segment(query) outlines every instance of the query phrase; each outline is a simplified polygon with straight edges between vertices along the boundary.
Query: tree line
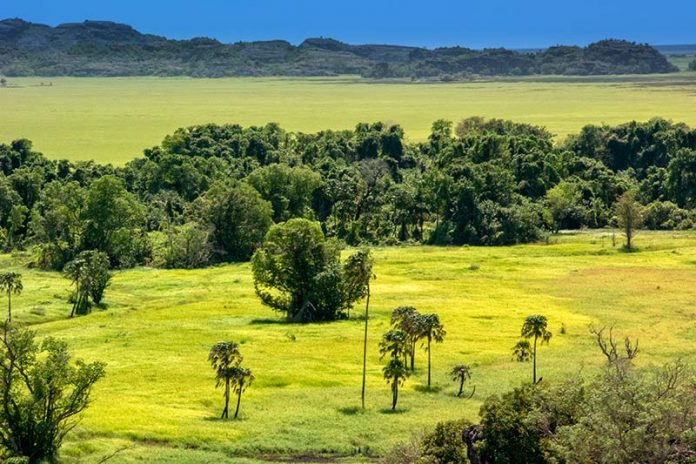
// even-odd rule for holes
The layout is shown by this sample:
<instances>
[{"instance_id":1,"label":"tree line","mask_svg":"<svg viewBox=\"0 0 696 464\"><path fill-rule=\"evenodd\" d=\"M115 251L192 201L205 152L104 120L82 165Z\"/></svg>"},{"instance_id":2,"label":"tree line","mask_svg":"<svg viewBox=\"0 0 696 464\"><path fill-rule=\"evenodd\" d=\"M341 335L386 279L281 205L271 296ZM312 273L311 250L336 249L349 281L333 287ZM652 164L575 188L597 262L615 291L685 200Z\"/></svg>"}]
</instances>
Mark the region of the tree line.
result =
<instances>
[{"instance_id":1,"label":"tree line","mask_svg":"<svg viewBox=\"0 0 696 464\"><path fill-rule=\"evenodd\" d=\"M436 121L426 142L410 143L399 125L380 123L357 125L354 130L326 131L310 134L286 132L275 123L260 127L211 124L180 129L124 167L46 159L26 139L0 145L0 244L5 250L29 248L36 250L35 267L61 270L85 250L106 253L111 268L125 268L144 263L165 268L196 268L219 262L250 260L272 225L299 218L317 221L325 237L351 245L407 243L501 245L535 241L561 229L623 227L619 198L627 194L633 200L636 220L631 226L653 229L692 229L696 220L696 129L661 119L610 126L586 126L581 132L557 143L545 128L508 121L474 117L458 122Z\"/></svg>"}]
</instances>

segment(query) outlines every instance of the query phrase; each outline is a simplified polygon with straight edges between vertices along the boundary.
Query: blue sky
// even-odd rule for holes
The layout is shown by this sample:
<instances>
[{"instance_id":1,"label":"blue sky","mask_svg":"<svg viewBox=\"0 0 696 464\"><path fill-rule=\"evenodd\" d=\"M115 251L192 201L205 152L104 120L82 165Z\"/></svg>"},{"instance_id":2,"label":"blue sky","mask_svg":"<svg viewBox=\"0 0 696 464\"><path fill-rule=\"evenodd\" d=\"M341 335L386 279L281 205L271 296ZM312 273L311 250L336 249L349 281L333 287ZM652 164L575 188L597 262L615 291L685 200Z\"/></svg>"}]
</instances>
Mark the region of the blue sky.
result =
<instances>
[{"instance_id":1,"label":"blue sky","mask_svg":"<svg viewBox=\"0 0 696 464\"><path fill-rule=\"evenodd\" d=\"M656 44L696 43L696 0L477 0L340 0L84 0L0 0L0 18L15 17L53 25L90 19L102 19L128 23L140 31L176 38L207 36L228 42L282 38L297 44L306 37L331 37L352 43L393 43L426 46L462 45L479 48L488 46L525 47L540 47L556 44L584 44L605 38L620 38Z\"/></svg>"}]
</instances>

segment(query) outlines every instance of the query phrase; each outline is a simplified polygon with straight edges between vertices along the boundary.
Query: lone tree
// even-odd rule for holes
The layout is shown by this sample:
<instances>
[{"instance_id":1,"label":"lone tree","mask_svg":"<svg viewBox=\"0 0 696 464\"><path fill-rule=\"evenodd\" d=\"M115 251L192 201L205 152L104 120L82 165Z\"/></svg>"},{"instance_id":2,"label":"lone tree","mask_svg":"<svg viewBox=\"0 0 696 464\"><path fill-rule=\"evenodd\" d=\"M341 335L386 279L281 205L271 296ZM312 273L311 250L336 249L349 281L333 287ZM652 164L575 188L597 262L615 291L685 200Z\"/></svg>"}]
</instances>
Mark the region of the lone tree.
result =
<instances>
[{"instance_id":1,"label":"lone tree","mask_svg":"<svg viewBox=\"0 0 696 464\"><path fill-rule=\"evenodd\" d=\"M8 302L8 322L12 321L12 294L20 295L23 289L21 274L14 272L6 272L1 274L0 275L0 290L5 292L7 294Z\"/></svg>"},{"instance_id":2,"label":"lone tree","mask_svg":"<svg viewBox=\"0 0 696 464\"><path fill-rule=\"evenodd\" d=\"M357 294L347 296L346 300L357 300L361 298L365 298L365 316L363 347L363 360L362 377L361 400L362 409L365 409L366 375L367 351L368 328L370 295L370 280L374 278L372 270L374 263L369 249L364 249L352 255L348 258L344 267L344 273L346 285L346 291L353 291Z\"/></svg>"},{"instance_id":3,"label":"lone tree","mask_svg":"<svg viewBox=\"0 0 696 464\"><path fill-rule=\"evenodd\" d=\"M551 332L547 330L548 322L546 316L540 315L533 315L526 318L521 331L521 336L527 339L533 339L532 353L533 369L533 383L537 383L537 349L538 341L541 341L541 344L548 344L552 336Z\"/></svg>"},{"instance_id":4,"label":"lone tree","mask_svg":"<svg viewBox=\"0 0 696 464\"><path fill-rule=\"evenodd\" d=\"M337 243L326 240L318 222L297 218L273 226L266 235L263 245L257 250L252 259L252 268L256 293L264 304L276 310L287 314L288 319L295 322L329 321L346 316L346 311L365 294L366 278L355 279L355 274L361 272L353 270L350 264L360 265L360 260L349 261L347 265L341 268L340 257L340 249Z\"/></svg>"},{"instance_id":5,"label":"lone tree","mask_svg":"<svg viewBox=\"0 0 696 464\"><path fill-rule=\"evenodd\" d=\"M617 200L614 211L620 226L624 231L627 240L626 247L628 251L632 251L632 241L637 229L641 226L642 220L642 207L636 200L636 195L634 190L628 190Z\"/></svg>"},{"instance_id":6,"label":"lone tree","mask_svg":"<svg viewBox=\"0 0 696 464\"><path fill-rule=\"evenodd\" d=\"M208 358L212 366L216 373L216 388L224 384L225 388L224 393L225 405L221 415L221 419L228 419L230 394L232 392L237 393L237 403L235 413L233 418L236 419L238 415L240 406L242 393L250 386L254 379L252 372L247 368L241 366L243 358L239 350L238 344L234 342L217 342L211 349Z\"/></svg>"},{"instance_id":7,"label":"lone tree","mask_svg":"<svg viewBox=\"0 0 696 464\"><path fill-rule=\"evenodd\" d=\"M453 381L459 382L459 389L457 395L459 397L461 397L463 393L464 384L466 380L471 379L471 370L469 365L461 364L461 363L454 366L450 373L450 375ZM473 391L470 397L472 397L474 392Z\"/></svg>"},{"instance_id":8,"label":"lone tree","mask_svg":"<svg viewBox=\"0 0 696 464\"><path fill-rule=\"evenodd\" d=\"M408 306L394 308L391 317L391 324L396 328L405 332L408 338L408 349L405 357L410 358L410 368L412 372L415 370L415 359L416 345L419 339L423 338L422 321L422 315L418 312L416 308Z\"/></svg>"},{"instance_id":9,"label":"lone tree","mask_svg":"<svg viewBox=\"0 0 696 464\"><path fill-rule=\"evenodd\" d=\"M420 325L422 332L422 338L425 338L425 348L428 354L428 387L431 387L431 358L432 342L443 343L446 332L437 314L427 314L420 317Z\"/></svg>"},{"instance_id":10,"label":"lone tree","mask_svg":"<svg viewBox=\"0 0 696 464\"><path fill-rule=\"evenodd\" d=\"M7 85L7 80L4 76L0 76L0 87L6 87Z\"/></svg>"},{"instance_id":11,"label":"lone tree","mask_svg":"<svg viewBox=\"0 0 696 464\"><path fill-rule=\"evenodd\" d=\"M379 344L381 357L389 356L390 358L387 364L383 369L383 376L391 386L392 394L392 411L396 410L399 388L403 384L410 374L410 373L403 359L408 350L408 337L406 333L398 329L393 329L386 332Z\"/></svg>"},{"instance_id":12,"label":"lone tree","mask_svg":"<svg viewBox=\"0 0 696 464\"><path fill-rule=\"evenodd\" d=\"M66 434L76 426L79 415L88 407L92 387L104 374L105 364L100 362L86 363L79 360L73 363L66 343L48 337L39 344L35 340L35 333L25 329L16 329L5 323L0 340L0 455L23 458L29 463L56 462L59 449Z\"/></svg>"}]
</instances>

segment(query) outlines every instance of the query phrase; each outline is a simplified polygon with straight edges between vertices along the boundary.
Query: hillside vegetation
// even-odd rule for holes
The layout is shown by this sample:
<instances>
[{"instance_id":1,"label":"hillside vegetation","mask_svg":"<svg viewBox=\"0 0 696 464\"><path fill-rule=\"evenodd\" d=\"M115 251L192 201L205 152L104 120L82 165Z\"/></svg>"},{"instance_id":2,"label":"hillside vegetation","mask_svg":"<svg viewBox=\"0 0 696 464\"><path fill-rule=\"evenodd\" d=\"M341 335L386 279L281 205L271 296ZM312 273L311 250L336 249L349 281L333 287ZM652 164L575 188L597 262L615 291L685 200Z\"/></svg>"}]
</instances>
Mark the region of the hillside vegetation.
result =
<instances>
[{"instance_id":1,"label":"hillside vegetation","mask_svg":"<svg viewBox=\"0 0 696 464\"><path fill-rule=\"evenodd\" d=\"M620 40L604 40L585 47L557 46L535 53L523 53L500 48L476 50L460 47L430 49L392 45L351 45L327 38L310 38L296 46L281 40L228 44L204 37L180 41L140 33L126 25L100 21L62 24L56 27L30 23L17 18L0 21L0 74L11 76L186 76L205 77L242 76L326 76L354 74L375 78L430 78L455 79L473 75L498 76L545 74L588 75L666 73L679 70L659 52L647 44L638 44Z\"/></svg>"}]
</instances>

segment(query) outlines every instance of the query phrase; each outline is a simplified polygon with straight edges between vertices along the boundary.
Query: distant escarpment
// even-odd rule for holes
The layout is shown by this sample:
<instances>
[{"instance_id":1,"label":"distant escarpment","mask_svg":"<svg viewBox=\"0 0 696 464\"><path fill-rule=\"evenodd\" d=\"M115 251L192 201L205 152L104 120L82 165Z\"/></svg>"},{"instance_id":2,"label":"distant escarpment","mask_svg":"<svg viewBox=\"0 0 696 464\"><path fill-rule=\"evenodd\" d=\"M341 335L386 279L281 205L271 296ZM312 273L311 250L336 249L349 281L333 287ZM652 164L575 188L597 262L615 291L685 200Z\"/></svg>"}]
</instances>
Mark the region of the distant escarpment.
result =
<instances>
[{"instance_id":1,"label":"distant escarpment","mask_svg":"<svg viewBox=\"0 0 696 464\"><path fill-rule=\"evenodd\" d=\"M297 46L281 40L225 44L213 39L171 40L163 37L141 33L127 25L101 21L62 24L55 27L27 22L20 19L0 20L0 74L11 76L173 76L210 77L241 76L325 76L356 74L372 78L458 79L475 76L570 75L591 75L669 73L678 69L652 46L619 40L604 40L585 47L569 46L556 46L537 52L523 52L500 48L479 50L457 47L431 49L392 45L351 45L327 38L308 39Z\"/></svg>"}]
</instances>

